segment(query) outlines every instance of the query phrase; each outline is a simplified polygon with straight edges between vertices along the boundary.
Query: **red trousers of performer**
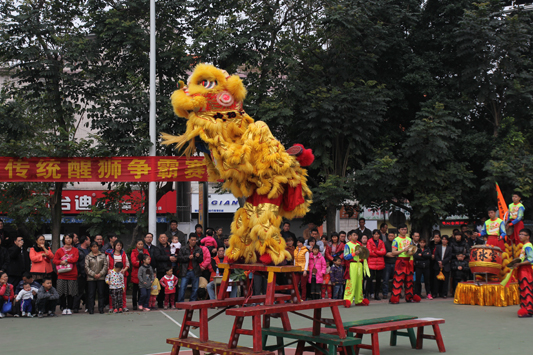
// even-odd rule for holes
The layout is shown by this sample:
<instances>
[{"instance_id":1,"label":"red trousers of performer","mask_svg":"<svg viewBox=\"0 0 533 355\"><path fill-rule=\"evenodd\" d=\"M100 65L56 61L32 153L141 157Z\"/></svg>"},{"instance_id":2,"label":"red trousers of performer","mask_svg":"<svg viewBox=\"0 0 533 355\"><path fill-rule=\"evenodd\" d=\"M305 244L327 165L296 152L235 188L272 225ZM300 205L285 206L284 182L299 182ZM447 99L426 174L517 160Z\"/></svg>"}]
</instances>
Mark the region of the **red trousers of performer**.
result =
<instances>
[{"instance_id":1,"label":"red trousers of performer","mask_svg":"<svg viewBox=\"0 0 533 355\"><path fill-rule=\"evenodd\" d=\"M531 315L533 315L533 270L531 265L522 265L524 266L519 266L517 274L518 278L520 294L520 306L519 315L526 312Z\"/></svg>"},{"instance_id":2,"label":"red trousers of performer","mask_svg":"<svg viewBox=\"0 0 533 355\"><path fill-rule=\"evenodd\" d=\"M522 221L521 221L514 225L513 234L509 236L510 240L516 245L520 243L519 234L520 230L524 229L524 225Z\"/></svg>"},{"instance_id":3,"label":"red trousers of performer","mask_svg":"<svg viewBox=\"0 0 533 355\"><path fill-rule=\"evenodd\" d=\"M295 272L293 277L294 277L296 281L296 285L298 285L300 282L301 284L301 298L302 300L306 300L307 287L307 283L309 276L303 277L303 273Z\"/></svg>"},{"instance_id":4,"label":"red trousers of performer","mask_svg":"<svg viewBox=\"0 0 533 355\"><path fill-rule=\"evenodd\" d=\"M487 241L486 245L499 247L502 251L503 253L505 250L505 244L503 240L502 240L497 236L493 235L489 235L487 239Z\"/></svg>"},{"instance_id":5,"label":"red trousers of performer","mask_svg":"<svg viewBox=\"0 0 533 355\"><path fill-rule=\"evenodd\" d=\"M398 257L396 261L395 266L393 277L393 285L392 292L391 301L394 302L399 299L401 292L402 286L405 285L405 298L408 302L412 300L413 296L413 265L410 261L410 257Z\"/></svg>"},{"instance_id":6,"label":"red trousers of performer","mask_svg":"<svg viewBox=\"0 0 533 355\"><path fill-rule=\"evenodd\" d=\"M327 284L323 284L321 288L321 298L324 299L326 298L326 289L329 298L332 299L332 285Z\"/></svg>"}]
</instances>

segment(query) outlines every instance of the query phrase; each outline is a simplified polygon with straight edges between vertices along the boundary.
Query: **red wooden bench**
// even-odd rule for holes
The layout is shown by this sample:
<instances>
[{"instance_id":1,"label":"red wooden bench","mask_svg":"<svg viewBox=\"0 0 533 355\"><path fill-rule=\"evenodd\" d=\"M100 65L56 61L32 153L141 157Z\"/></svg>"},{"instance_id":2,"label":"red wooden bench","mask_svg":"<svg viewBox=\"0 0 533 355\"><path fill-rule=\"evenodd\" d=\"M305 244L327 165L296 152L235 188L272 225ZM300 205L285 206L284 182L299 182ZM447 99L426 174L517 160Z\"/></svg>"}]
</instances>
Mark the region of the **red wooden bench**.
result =
<instances>
[{"instance_id":1,"label":"red wooden bench","mask_svg":"<svg viewBox=\"0 0 533 355\"><path fill-rule=\"evenodd\" d=\"M344 304L344 300L333 300L325 299L323 300L316 300L295 304L283 304L268 306L260 306L226 310L226 314L232 316L236 316L228 346L231 348L236 348L240 334L249 335L253 336L253 349L257 352L262 351L263 347L261 320L261 316L264 316L263 328L266 329L270 328L270 315L279 314L285 331L289 331L292 329L290 323L287 312L291 312L300 316L313 320L313 330L312 335L317 336L321 334L321 326L324 322L321 317L321 312L323 308L330 308L333 316L333 321L337 326L340 339L346 339L346 333L343 326L338 307ZM252 330L242 329L242 325L245 317L252 317ZM298 313L297 311L314 309L313 317Z\"/></svg>"},{"instance_id":2,"label":"red wooden bench","mask_svg":"<svg viewBox=\"0 0 533 355\"><path fill-rule=\"evenodd\" d=\"M200 327L200 340L206 343L209 339L208 332L208 321L213 318L224 312L228 307L241 306L247 301L247 304L264 302L267 296L259 295L257 296L252 296L247 299L246 297L230 298L222 300L207 300L201 301L176 303L176 308L185 310L184 316L179 336L180 339L184 339L188 337L189 329L191 327ZM276 294L276 301L286 301L292 298L290 295L280 294ZM208 310L222 306L223 309L208 319ZM199 321L193 321L192 319L195 310L200 310Z\"/></svg>"},{"instance_id":3,"label":"red wooden bench","mask_svg":"<svg viewBox=\"0 0 533 355\"><path fill-rule=\"evenodd\" d=\"M218 354L231 355L275 355L274 352L266 351L255 352L250 348L244 347L228 348L228 344L214 341L202 342L198 339L190 338L186 339L174 338L170 338L165 341L169 344L173 345L171 355L177 355L181 346L192 349L193 355L200 355L200 351Z\"/></svg>"},{"instance_id":4,"label":"red wooden bench","mask_svg":"<svg viewBox=\"0 0 533 355\"><path fill-rule=\"evenodd\" d=\"M399 321L361 326L356 326L349 328L349 332L355 333L357 338L362 339L364 334L371 334L372 341L371 345L363 344L355 345L355 355L359 355L359 348L370 349L373 355L379 355L379 343L378 334L381 332L391 331L391 346L396 345L396 336L394 332L404 329L412 331L413 327L418 329L416 341L416 344L410 344L417 349L422 349L422 342L424 338L436 340L438 348L440 352L445 352L445 349L439 326L446 321L444 319L436 318L419 318L417 319ZM424 335L424 326L433 326L434 335Z\"/></svg>"}]
</instances>

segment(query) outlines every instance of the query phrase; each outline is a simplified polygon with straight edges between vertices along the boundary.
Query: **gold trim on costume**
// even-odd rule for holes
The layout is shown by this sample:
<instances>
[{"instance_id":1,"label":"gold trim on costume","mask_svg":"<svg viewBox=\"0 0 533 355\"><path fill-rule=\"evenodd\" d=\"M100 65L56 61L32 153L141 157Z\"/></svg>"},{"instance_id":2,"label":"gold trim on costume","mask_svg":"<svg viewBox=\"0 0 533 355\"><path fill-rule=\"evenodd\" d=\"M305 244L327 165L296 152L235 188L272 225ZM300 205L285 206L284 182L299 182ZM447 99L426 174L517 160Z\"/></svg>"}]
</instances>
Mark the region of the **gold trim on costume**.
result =
<instances>
[{"instance_id":1,"label":"gold trim on costume","mask_svg":"<svg viewBox=\"0 0 533 355\"><path fill-rule=\"evenodd\" d=\"M470 268L475 267L486 267L497 268L501 269L502 265L498 263L487 262L479 261L475 261L473 262L469 262L469 266Z\"/></svg>"}]
</instances>

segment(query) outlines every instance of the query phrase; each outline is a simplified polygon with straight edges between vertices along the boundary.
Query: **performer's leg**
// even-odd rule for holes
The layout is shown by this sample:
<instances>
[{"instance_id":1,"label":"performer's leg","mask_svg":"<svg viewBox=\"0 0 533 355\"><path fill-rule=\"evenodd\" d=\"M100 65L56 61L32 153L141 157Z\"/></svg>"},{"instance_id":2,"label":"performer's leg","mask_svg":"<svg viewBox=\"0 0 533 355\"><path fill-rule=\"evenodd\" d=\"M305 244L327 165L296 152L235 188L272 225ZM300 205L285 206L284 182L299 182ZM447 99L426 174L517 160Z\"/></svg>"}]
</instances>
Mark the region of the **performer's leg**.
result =
<instances>
[{"instance_id":1,"label":"performer's leg","mask_svg":"<svg viewBox=\"0 0 533 355\"><path fill-rule=\"evenodd\" d=\"M359 263L353 263L351 264L355 264L355 273L354 271L355 276L354 285L354 303L356 304L360 304L363 300L363 266L362 264L358 262Z\"/></svg>"},{"instance_id":2,"label":"performer's leg","mask_svg":"<svg viewBox=\"0 0 533 355\"><path fill-rule=\"evenodd\" d=\"M518 312L518 317L531 317L533 314L533 286L532 288L533 280L533 269L529 264L524 266L520 266L518 270L518 275L520 295L520 308Z\"/></svg>"},{"instance_id":3,"label":"performer's leg","mask_svg":"<svg viewBox=\"0 0 533 355\"><path fill-rule=\"evenodd\" d=\"M396 259L395 269L393 275L392 294L389 302L395 304L399 303L401 293L401 289L405 279L406 274L405 273L405 267L401 259Z\"/></svg>"},{"instance_id":4,"label":"performer's leg","mask_svg":"<svg viewBox=\"0 0 533 355\"><path fill-rule=\"evenodd\" d=\"M350 263L348 264L349 270L349 278L346 282L346 288L344 294L345 306L349 306L353 302L356 290L355 291L357 281L356 278L355 263Z\"/></svg>"}]
</instances>

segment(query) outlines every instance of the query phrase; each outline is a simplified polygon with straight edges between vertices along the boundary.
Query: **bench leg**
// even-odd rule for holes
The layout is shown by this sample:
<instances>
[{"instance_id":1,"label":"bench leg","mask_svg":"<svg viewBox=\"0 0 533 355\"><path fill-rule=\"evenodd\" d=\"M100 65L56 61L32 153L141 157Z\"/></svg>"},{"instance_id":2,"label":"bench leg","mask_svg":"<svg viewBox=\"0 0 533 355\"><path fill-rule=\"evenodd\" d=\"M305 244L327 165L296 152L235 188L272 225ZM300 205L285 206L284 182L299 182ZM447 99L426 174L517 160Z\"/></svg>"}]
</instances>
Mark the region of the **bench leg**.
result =
<instances>
[{"instance_id":1,"label":"bench leg","mask_svg":"<svg viewBox=\"0 0 533 355\"><path fill-rule=\"evenodd\" d=\"M208 309L206 308L202 308L204 309L200 309L200 339L202 342L206 342L209 340L208 331Z\"/></svg>"},{"instance_id":2,"label":"bench leg","mask_svg":"<svg viewBox=\"0 0 533 355\"><path fill-rule=\"evenodd\" d=\"M264 304L267 305L273 305L275 300L275 296L276 278L276 273L272 271L269 271L268 273L267 286L265 302Z\"/></svg>"},{"instance_id":3,"label":"bench leg","mask_svg":"<svg viewBox=\"0 0 533 355\"><path fill-rule=\"evenodd\" d=\"M298 341L297 348L295 354L296 355L302 355L304 350L305 345L305 341Z\"/></svg>"},{"instance_id":4,"label":"bench leg","mask_svg":"<svg viewBox=\"0 0 533 355\"><path fill-rule=\"evenodd\" d=\"M180 331L179 338L182 339L188 338L189 331L189 327L190 327L189 323L192 319L194 310L186 310L184 316L182 324Z\"/></svg>"},{"instance_id":5,"label":"bench leg","mask_svg":"<svg viewBox=\"0 0 533 355\"><path fill-rule=\"evenodd\" d=\"M171 355L178 355L180 350L180 346L178 344L174 344L171 352Z\"/></svg>"},{"instance_id":6,"label":"bench leg","mask_svg":"<svg viewBox=\"0 0 533 355\"><path fill-rule=\"evenodd\" d=\"M408 328L407 330L409 337L411 345L413 349L416 349L417 341L413 328Z\"/></svg>"},{"instance_id":7,"label":"bench leg","mask_svg":"<svg viewBox=\"0 0 533 355\"><path fill-rule=\"evenodd\" d=\"M279 347L278 351L278 355L285 355L285 352L284 341L282 337L277 337L277 344ZM262 343L265 344L266 344L266 342Z\"/></svg>"},{"instance_id":8,"label":"bench leg","mask_svg":"<svg viewBox=\"0 0 533 355\"><path fill-rule=\"evenodd\" d=\"M234 323L232 331L230 337L228 345L228 348L232 349L236 348L238 343L239 335L237 332L237 330L241 329L243 323L244 317L236 317Z\"/></svg>"},{"instance_id":9,"label":"bench leg","mask_svg":"<svg viewBox=\"0 0 533 355\"><path fill-rule=\"evenodd\" d=\"M330 308L334 319L335 324L339 333L340 340L341 339L345 339L346 337L346 333L344 327L342 323L342 319L339 311L338 306L334 306Z\"/></svg>"},{"instance_id":10,"label":"bench leg","mask_svg":"<svg viewBox=\"0 0 533 355\"><path fill-rule=\"evenodd\" d=\"M433 324L435 325L432 325L435 336L435 340L436 340L439 350L439 352L446 352L445 348L441 334L439 325L437 324Z\"/></svg>"},{"instance_id":11,"label":"bench leg","mask_svg":"<svg viewBox=\"0 0 533 355\"><path fill-rule=\"evenodd\" d=\"M358 345L354 345L353 348L354 355L359 355L360 346ZM361 339L361 343L359 344L362 344L363 334L356 334L355 337L359 339Z\"/></svg>"},{"instance_id":12,"label":"bench leg","mask_svg":"<svg viewBox=\"0 0 533 355\"><path fill-rule=\"evenodd\" d=\"M254 316L253 317L253 348L254 352L261 352L263 348L262 340L261 315L256 315Z\"/></svg>"},{"instance_id":13,"label":"bench leg","mask_svg":"<svg viewBox=\"0 0 533 355\"><path fill-rule=\"evenodd\" d=\"M379 346L379 342L378 333L372 333L371 337L372 339L372 355L379 355L380 353Z\"/></svg>"},{"instance_id":14,"label":"bench leg","mask_svg":"<svg viewBox=\"0 0 533 355\"><path fill-rule=\"evenodd\" d=\"M395 330L391 331L390 338L390 346L396 346L397 344L397 332L398 331Z\"/></svg>"},{"instance_id":15,"label":"bench leg","mask_svg":"<svg viewBox=\"0 0 533 355\"><path fill-rule=\"evenodd\" d=\"M321 318L321 313L322 309L318 308L317 307L314 311L314 316L313 316L315 320L313 322L313 326L312 335L315 336L319 336L320 334L320 330L321 324L318 320L322 319Z\"/></svg>"},{"instance_id":16,"label":"bench leg","mask_svg":"<svg viewBox=\"0 0 533 355\"><path fill-rule=\"evenodd\" d=\"M337 346L335 345L329 345L328 354L329 355L337 355Z\"/></svg>"},{"instance_id":17,"label":"bench leg","mask_svg":"<svg viewBox=\"0 0 533 355\"><path fill-rule=\"evenodd\" d=\"M193 349L192 351L193 355L200 355L200 351L196 349Z\"/></svg>"},{"instance_id":18,"label":"bench leg","mask_svg":"<svg viewBox=\"0 0 533 355\"><path fill-rule=\"evenodd\" d=\"M292 329L291 326L290 321L286 312L284 312L280 314L281 319L283 327L283 328L285 331L289 331Z\"/></svg>"},{"instance_id":19,"label":"bench leg","mask_svg":"<svg viewBox=\"0 0 533 355\"><path fill-rule=\"evenodd\" d=\"M294 287L290 290L291 298L291 299L293 303L301 303L300 293L299 293L297 281L295 277L294 278L294 273L291 273L290 276L290 280L293 286Z\"/></svg>"},{"instance_id":20,"label":"bench leg","mask_svg":"<svg viewBox=\"0 0 533 355\"><path fill-rule=\"evenodd\" d=\"M422 349L423 345L424 332L424 328L423 326L417 328L417 340L416 349Z\"/></svg>"}]
</instances>

